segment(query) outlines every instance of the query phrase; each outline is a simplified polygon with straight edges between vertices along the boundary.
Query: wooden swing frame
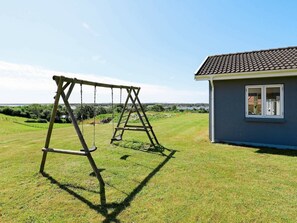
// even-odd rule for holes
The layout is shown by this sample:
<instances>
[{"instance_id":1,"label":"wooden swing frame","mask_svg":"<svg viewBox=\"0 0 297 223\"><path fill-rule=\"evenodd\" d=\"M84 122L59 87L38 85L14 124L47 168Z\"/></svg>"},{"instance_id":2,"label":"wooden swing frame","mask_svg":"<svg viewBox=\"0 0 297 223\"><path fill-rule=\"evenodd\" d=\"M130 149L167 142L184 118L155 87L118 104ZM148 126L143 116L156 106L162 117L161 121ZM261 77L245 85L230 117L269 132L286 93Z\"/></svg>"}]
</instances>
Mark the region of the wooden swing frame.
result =
<instances>
[{"instance_id":1,"label":"wooden swing frame","mask_svg":"<svg viewBox=\"0 0 297 223\"><path fill-rule=\"evenodd\" d=\"M114 133L111 139L111 143L121 140L125 130L140 131L145 131L150 141L152 146L160 145L155 135L138 97L140 89L140 87L100 83L61 76L52 76L57 85L57 90L54 103L44 147L42 148L43 154L40 166L40 173L44 174L44 169L46 161L47 155L49 152L73 155L86 156L99 182L101 204L106 205L105 190L105 183L95 162L91 154L97 148L94 144L92 148L89 148L85 140L72 109L68 100L76 84L93 86L95 87L126 89L128 94L116 128L114 129ZM59 102L61 96L65 106L71 119L77 135L82 146L80 151L50 148L50 143L51 137ZM134 126L136 125L128 125L128 123L130 116L133 111L137 112L140 121L142 125ZM129 109L128 106L129 100L131 100L132 104ZM128 115L124 118L124 114L128 109Z\"/></svg>"}]
</instances>

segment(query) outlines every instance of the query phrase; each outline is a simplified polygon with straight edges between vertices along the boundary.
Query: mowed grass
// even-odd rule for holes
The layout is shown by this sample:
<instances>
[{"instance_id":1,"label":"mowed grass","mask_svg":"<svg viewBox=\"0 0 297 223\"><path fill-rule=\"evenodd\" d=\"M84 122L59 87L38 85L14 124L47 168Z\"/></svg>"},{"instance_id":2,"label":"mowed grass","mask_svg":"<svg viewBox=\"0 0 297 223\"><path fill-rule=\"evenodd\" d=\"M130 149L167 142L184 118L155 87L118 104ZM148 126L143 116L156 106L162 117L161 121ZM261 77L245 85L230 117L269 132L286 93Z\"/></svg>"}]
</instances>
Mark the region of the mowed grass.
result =
<instances>
[{"instance_id":1,"label":"mowed grass","mask_svg":"<svg viewBox=\"0 0 297 223\"><path fill-rule=\"evenodd\" d=\"M208 139L208 114L181 113L169 115L154 119L151 123L160 142L166 148L162 153L136 147L149 141L144 133L126 132L123 144L126 148L109 144L112 131L112 124L101 124L96 126L96 144L99 149L92 154L106 183L107 212L104 212L100 204L98 183L96 178L89 175L92 171L87 158L61 154L48 154L45 170L48 175L45 177L38 173L46 134L46 123L33 126L23 125L23 120L0 115L0 222L297 222L297 164L296 159L297 152L267 149L250 148L210 143ZM55 125L51 143L51 147L67 149L81 149L72 125ZM84 134L90 147L92 143L93 126L84 125Z\"/></svg>"}]
</instances>

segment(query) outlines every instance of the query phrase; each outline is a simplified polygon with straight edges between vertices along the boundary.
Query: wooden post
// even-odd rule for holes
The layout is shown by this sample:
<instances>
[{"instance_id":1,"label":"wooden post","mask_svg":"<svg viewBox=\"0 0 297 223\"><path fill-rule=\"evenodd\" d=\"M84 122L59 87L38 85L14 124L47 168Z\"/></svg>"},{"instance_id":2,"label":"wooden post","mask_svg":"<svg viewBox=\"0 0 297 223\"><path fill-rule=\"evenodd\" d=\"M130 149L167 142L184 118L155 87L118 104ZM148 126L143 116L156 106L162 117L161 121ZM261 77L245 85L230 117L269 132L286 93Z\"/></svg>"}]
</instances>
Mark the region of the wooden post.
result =
<instances>
[{"instance_id":1,"label":"wooden post","mask_svg":"<svg viewBox=\"0 0 297 223\"><path fill-rule=\"evenodd\" d=\"M136 111L143 126L152 145L155 146L155 144L152 139L147 129L146 127L145 129L146 124L143 119L143 117L142 117L136 103L137 101L139 105L141 103L136 99L138 99L138 95L140 90L139 88L136 92L133 88L132 91L133 92L135 96L134 100L131 93L130 96L130 98ZM144 115L145 117L145 115L144 111L142 107L140 107L141 110ZM150 123L149 125L149 121L147 124L148 124L151 129Z\"/></svg>"},{"instance_id":2,"label":"wooden post","mask_svg":"<svg viewBox=\"0 0 297 223\"><path fill-rule=\"evenodd\" d=\"M95 163L87 145L81 132L76 119L73 113L70 105L68 101L68 98L62 90L61 94L66 108L72 120L72 123L75 129L80 141L83 148L85 152L91 166L99 182L100 190L100 196L101 204L104 205L106 204L105 189L105 184L103 179Z\"/></svg>"},{"instance_id":3,"label":"wooden post","mask_svg":"<svg viewBox=\"0 0 297 223\"><path fill-rule=\"evenodd\" d=\"M140 109L142 112L146 122L149 126L149 127L151 130L151 132L156 143L159 145L158 139L157 138L153 130L152 131L152 126L151 126L149 121L146 115L143 107L138 96L139 92L139 91L138 89L137 93L135 89L133 89L134 95L135 93L136 101L138 102ZM146 131L149 137L150 138L151 138L148 131ZM153 144L155 147L154 143Z\"/></svg>"},{"instance_id":4,"label":"wooden post","mask_svg":"<svg viewBox=\"0 0 297 223\"><path fill-rule=\"evenodd\" d=\"M115 139L121 123L122 121L123 116L125 112L126 107L128 106L130 96L129 98L130 93L131 95L132 89L126 89L128 94L128 96L127 97L124 105L119 119L116 127L113 131L114 131L113 135L111 139L110 143L114 143L113 142ZM124 127L126 125L128 121L131 114L132 108L129 111L129 112L125 121ZM124 131L125 130L120 130L120 134L121 138L122 138Z\"/></svg>"},{"instance_id":5,"label":"wooden post","mask_svg":"<svg viewBox=\"0 0 297 223\"><path fill-rule=\"evenodd\" d=\"M111 143L116 140L116 141L121 140L125 130L134 131L145 131L150 141L151 145L155 147L156 145L160 145L146 115L143 107L140 101L138 96L140 91L140 88L131 88L133 87L126 89L128 94L127 97L125 104L117 124L117 126L114 131L113 136L111 139ZM141 126L133 125L128 125L129 119L134 109L135 109L141 123ZM132 104L127 116L125 116L125 120L123 123L123 116L125 111L128 106L128 103L130 99ZM120 132L119 137L117 137L118 132Z\"/></svg>"},{"instance_id":6,"label":"wooden post","mask_svg":"<svg viewBox=\"0 0 297 223\"><path fill-rule=\"evenodd\" d=\"M55 98L54 106L52 112L48 129L48 131L44 148L48 148L49 146L52 132L58 106L60 97L62 91L63 81L61 78L58 82L56 82L58 86L57 88L57 92ZM40 173L43 173L46 160L47 155L47 151L43 151L43 155L40 167Z\"/></svg>"}]
</instances>

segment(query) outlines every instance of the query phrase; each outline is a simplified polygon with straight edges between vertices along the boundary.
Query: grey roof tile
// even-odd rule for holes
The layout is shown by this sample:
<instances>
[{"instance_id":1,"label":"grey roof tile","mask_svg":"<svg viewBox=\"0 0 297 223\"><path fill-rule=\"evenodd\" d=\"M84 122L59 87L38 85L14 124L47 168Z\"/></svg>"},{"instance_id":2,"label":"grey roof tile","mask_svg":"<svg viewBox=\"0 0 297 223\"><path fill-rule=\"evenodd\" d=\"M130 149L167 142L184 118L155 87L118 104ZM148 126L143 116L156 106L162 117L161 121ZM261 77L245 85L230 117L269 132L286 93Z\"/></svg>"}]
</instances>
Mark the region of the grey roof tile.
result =
<instances>
[{"instance_id":1,"label":"grey roof tile","mask_svg":"<svg viewBox=\"0 0 297 223\"><path fill-rule=\"evenodd\" d=\"M209 56L199 69L195 75L199 76L200 75L225 74L248 72L265 71L277 70L292 69L297 69L297 46L291 47L272 49L255 51L238 53Z\"/></svg>"}]
</instances>

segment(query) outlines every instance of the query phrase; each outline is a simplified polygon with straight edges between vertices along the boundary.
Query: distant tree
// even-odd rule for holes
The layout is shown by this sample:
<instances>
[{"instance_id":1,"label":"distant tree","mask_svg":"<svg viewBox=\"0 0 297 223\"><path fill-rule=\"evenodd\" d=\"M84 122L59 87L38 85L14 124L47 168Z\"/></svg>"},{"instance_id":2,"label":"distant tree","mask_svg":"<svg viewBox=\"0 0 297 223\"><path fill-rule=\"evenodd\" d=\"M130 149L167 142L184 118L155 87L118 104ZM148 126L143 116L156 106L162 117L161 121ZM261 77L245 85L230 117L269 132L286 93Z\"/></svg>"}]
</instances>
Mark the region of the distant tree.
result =
<instances>
[{"instance_id":1,"label":"distant tree","mask_svg":"<svg viewBox=\"0 0 297 223\"><path fill-rule=\"evenodd\" d=\"M46 119L48 122L50 120L51 114L51 110L47 109L45 109L41 112L40 117L42 119Z\"/></svg>"},{"instance_id":2,"label":"distant tree","mask_svg":"<svg viewBox=\"0 0 297 223\"><path fill-rule=\"evenodd\" d=\"M178 106L174 105L172 106L171 106L170 110L173 111L177 111L177 107Z\"/></svg>"},{"instance_id":3,"label":"distant tree","mask_svg":"<svg viewBox=\"0 0 297 223\"><path fill-rule=\"evenodd\" d=\"M42 105L38 104L30 104L32 105L28 105L27 108L28 111L30 115L30 117L34 119L35 118L39 118L41 115L43 109Z\"/></svg>"},{"instance_id":4,"label":"distant tree","mask_svg":"<svg viewBox=\"0 0 297 223\"><path fill-rule=\"evenodd\" d=\"M106 107L105 107L107 115L108 114L109 114L113 112L113 110L112 106L108 106Z\"/></svg>"},{"instance_id":5,"label":"distant tree","mask_svg":"<svg viewBox=\"0 0 297 223\"><path fill-rule=\"evenodd\" d=\"M2 110L2 112L3 114L12 116L13 114L13 109L10 107L4 107Z\"/></svg>"},{"instance_id":6,"label":"distant tree","mask_svg":"<svg viewBox=\"0 0 297 223\"><path fill-rule=\"evenodd\" d=\"M142 106L145 112L148 111L148 106L146 104L142 104Z\"/></svg>"},{"instance_id":7,"label":"distant tree","mask_svg":"<svg viewBox=\"0 0 297 223\"><path fill-rule=\"evenodd\" d=\"M165 110L164 107L160 104L156 104L152 106L151 109L152 111L159 112L163 112Z\"/></svg>"},{"instance_id":8,"label":"distant tree","mask_svg":"<svg viewBox=\"0 0 297 223\"><path fill-rule=\"evenodd\" d=\"M22 106L20 107L19 108L21 112L20 115L22 117L30 118L30 115L28 111L25 106Z\"/></svg>"},{"instance_id":9,"label":"distant tree","mask_svg":"<svg viewBox=\"0 0 297 223\"><path fill-rule=\"evenodd\" d=\"M85 119L93 118L94 116L94 106L88 105L84 105L82 106L78 106L75 110L76 117L78 120Z\"/></svg>"},{"instance_id":10,"label":"distant tree","mask_svg":"<svg viewBox=\"0 0 297 223\"><path fill-rule=\"evenodd\" d=\"M98 106L96 109L96 115L104 114L108 113L107 112L106 108L102 106Z\"/></svg>"},{"instance_id":11,"label":"distant tree","mask_svg":"<svg viewBox=\"0 0 297 223\"><path fill-rule=\"evenodd\" d=\"M123 109L124 105L122 104L118 104L117 106L116 104L114 111L117 113L121 113Z\"/></svg>"},{"instance_id":12,"label":"distant tree","mask_svg":"<svg viewBox=\"0 0 297 223\"><path fill-rule=\"evenodd\" d=\"M209 111L204 108L200 108L198 111L198 113L209 113L207 112Z\"/></svg>"}]
</instances>

